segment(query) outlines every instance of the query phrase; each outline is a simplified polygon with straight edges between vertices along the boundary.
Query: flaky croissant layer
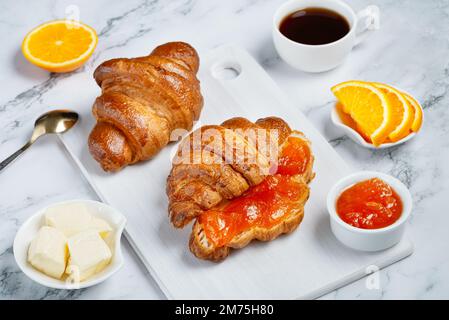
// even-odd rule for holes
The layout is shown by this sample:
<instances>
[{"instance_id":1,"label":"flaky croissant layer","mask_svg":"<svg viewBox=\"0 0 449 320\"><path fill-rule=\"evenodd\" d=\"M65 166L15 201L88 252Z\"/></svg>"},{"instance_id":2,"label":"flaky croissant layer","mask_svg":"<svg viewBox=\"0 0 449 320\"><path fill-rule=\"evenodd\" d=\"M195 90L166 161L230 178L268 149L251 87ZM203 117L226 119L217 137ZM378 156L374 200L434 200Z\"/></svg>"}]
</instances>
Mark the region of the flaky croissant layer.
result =
<instances>
[{"instance_id":1,"label":"flaky croissant layer","mask_svg":"<svg viewBox=\"0 0 449 320\"><path fill-rule=\"evenodd\" d=\"M90 135L88 141L89 150L95 160L99 162L105 171L116 171L130 164L149 159L170 142L170 134L177 128L191 130L194 121L198 119L203 105L203 98L200 91L200 85L196 76L199 66L199 56L193 47L186 43L180 42L170 42L156 48L147 56L129 59L123 58L109 60L98 66L94 73L94 77L97 83L101 87L102 93L95 101L92 111L97 122Z\"/></svg>"}]
</instances>

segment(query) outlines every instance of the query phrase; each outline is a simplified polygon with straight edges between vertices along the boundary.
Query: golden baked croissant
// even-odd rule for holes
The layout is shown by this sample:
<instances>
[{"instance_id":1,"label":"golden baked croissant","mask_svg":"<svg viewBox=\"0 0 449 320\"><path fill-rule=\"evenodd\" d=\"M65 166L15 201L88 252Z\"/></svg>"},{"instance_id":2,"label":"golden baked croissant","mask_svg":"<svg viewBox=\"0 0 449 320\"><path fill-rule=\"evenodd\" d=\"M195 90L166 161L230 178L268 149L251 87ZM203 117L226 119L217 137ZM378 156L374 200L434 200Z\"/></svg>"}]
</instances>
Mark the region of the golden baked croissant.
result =
<instances>
[{"instance_id":1,"label":"golden baked croissant","mask_svg":"<svg viewBox=\"0 0 449 320\"><path fill-rule=\"evenodd\" d=\"M173 160L174 165L167 180L167 192L169 199L169 213L171 221L175 227L183 227L202 212L217 205L224 199L231 199L240 195L251 186L260 183L268 173L271 164L267 150L258 150L256 139L244 134L243 130L254 129L265 129L268 135L267 142L274 142L276 149L292 131L282 119L272 117L258 120L255 124L244 118L233 118L224 122L219 126L204 126L185 138L179 146L177 155ZM225 145L224 139L228 136L229 141L233 142L232 146ZM272 135L276 132L278 140L274 141ZM219 137L221 139L209 139L209 135L213 138ZM231 154L226 157L225 151ZM201 139L197 138L201 133Z\"/></svg>"},{"instance_id":2,"label":"golden baked croissant","mask_svg":"<svg viewBox=\"0 0 449 320\"><path fill-rule=\"evenodd\" d=\"M190 249L198 257L211 260L221 260L229 254L230 248L241 248L253 239L264 240L272 240L281 234L293 231L302 220L304 206L309 194L308 184L313 177L313 157L309 142L300 132L294 131L280 118L270 117L253 122L243 118L233 118L224 122L219 126L204 126L186 137L180 145L170 174L167 180L167 194L169 198L169 215L174 227L182 227L196 218L190 241ZM259 204L266 209L275 207L278 213L282 209L275 206L282 205L283 214L272 221L261 214ZM254 212L256 224L250 225L242 221L252 208L259 208ZM267 224L268 219L273 223Z\"/></svg>"},{"instance_id":3,"label":"golden baked croissant","mask_svg":"<svg viewBox=\"0 0 449 320\"><path fill-rule=\"evenodd\" d=\"M100 164L105 171L116 171L127 165L151 158L170 141L170 135L174 129L180 128L190 130L193 125L193 121L198 119L203 105L203 98L200 91L199 80L195 77L199 67L199 58L195 49L185 42L170 42L156 48L147 56L129 59L123 58L109 60L98 66L94 73L94 78L102 90L102 94L96 99L92 110L97 122L90 135L88 142L90 153Z\"/></svg>"}]
</instances>

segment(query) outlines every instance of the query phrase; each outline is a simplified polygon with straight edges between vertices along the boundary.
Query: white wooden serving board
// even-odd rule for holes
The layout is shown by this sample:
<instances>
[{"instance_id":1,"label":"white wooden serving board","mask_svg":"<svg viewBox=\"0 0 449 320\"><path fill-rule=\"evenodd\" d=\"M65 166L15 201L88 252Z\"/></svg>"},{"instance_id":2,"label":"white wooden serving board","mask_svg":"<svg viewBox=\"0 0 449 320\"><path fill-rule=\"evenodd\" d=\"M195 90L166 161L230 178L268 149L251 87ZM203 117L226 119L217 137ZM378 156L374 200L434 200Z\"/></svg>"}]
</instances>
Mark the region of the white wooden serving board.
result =
<instances>
[{"instance_id":1,"label":"white wooden serving board","mask_svg":"<svg viewBox=\"0 0 449 320\"><path fill-rule=\"evenodd\" d=\"M100 91L88 75L78 76L85 79L68 80L65 86L73 88L83 82L83 94L76 93L66 100L83 116L79 126L62 137L64 143L87 179L102 200L122 211L127 218L126 236L162 290L168 298L185 299L275 299L316 298L364 276L371 265L382 268L412 254L412 244L406 240L388 250L377 253L361 253L346 248L335 239L331 232L325 204L327 192L336 181L351 171L335 151L297 108L289 103L275 84L265 72L247 52L235 46L223 46L201 57L200 77L205 103L198 126L206 124L218 124L232 116L242 116L252 120L271 115L279 116L287 121L292 128L303 131L311 141L315 159L314 171L317 175L311 185L311 195L305 210L305 218L297 230L292 234L268 243L253 243L241 250L234 251L224 262L214 263L197 259L190 252L187 246L191 227L179 231L170 225L167 215L167 198L165 194L165 182L171 168L170 158L177 146L173 144L163 149L153 160L125 168L121 172L113 174L104 173L88 153L86 139L95 122L91 114L91 104ZM230 67L241 72L234 79L216 79L222 70Z\"/></svg>"}]
</instances>

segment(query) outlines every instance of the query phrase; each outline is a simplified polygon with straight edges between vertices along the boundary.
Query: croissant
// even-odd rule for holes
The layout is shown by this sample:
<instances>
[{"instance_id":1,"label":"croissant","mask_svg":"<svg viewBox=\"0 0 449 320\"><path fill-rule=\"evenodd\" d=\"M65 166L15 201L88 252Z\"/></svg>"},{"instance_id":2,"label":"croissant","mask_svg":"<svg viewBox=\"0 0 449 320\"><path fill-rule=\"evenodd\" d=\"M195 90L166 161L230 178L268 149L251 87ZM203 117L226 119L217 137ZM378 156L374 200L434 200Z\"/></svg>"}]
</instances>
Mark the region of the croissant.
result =
<instances>
[{"instance_id":1,"label":"croissant","mask_svg":"<svg viewBox=\"0 0 449 320\"><path fill-rule=\"evenodd\" d=\"M157 47L147 56L129 59L123 58L109 60L98 66L94 73L94 77L97 83L101 87L102 93L95 101L92 111L97 122L89 136L88 143L90 153L105 171L116 171L130 164L149 159L170 142L170 136L174 129L180 128L190 130L194 121L198 119L203 105L203 98L200 91L199 80L195 77L199 67L199 58L195 49L185 42L170 42Z\"/></svg>"},{"instance_id":2,"label":"croissant","mask_svg":"<svg viewBox=\"0 0 449 320\"><path fill-rule=\"evenodd\" d=\"M259 119L255 124L244 118L233 118L224 122L219 126L204 126L185 138L179 146L177 155L173 160L173 167L167 180L167 192L169 199L169 216L174 226L179 228L184 226L205 210L214 207L224 199L231 199L240 195L251 186L260 183L269 172L270 167L269 150L259 150L257 144L258 140L243 133L249 129L266 129L267 141L273 141L271 134L278 132L278 138L275 147L280 145L292 131L285 122L278 118L272 118ZM225 145L227 137L232 137L227 139L232 145ZM202 139L196 143L198 135ZM224 154L225 150L229 153L228 157Z\"/></svg>"},{"instance_id":3,"label":"croissant","mask_svg":"<svg viewBox=\"0 0 449 320\"><path fill-rule=\"evenodd\" d=\"M233 118L224 122L218 126L205 126L193 132L182 141L173 160L173 167L167 179L167 193L169 200L169 217L175 227L180 228L195 220L190 241L190 249L197 257L216 261L224 259L229 253L230 248L241 248L254 239L269 241L284 233L292 232L299 224L303 216L303 207L309 196L308 184L314 176L312 171L313 159L309 141L299 131L293 131L281 118L270 117L261 119L253 123L243 118ZM284 216L271 225L248 225L238 232L234 225L245 215L239 214L236 209L260 204L268 206L264 199L268 194L272 194L274 203L288 209ZM285 164L289 157L282 156L286 150L300 155L297 162ZM286 186L294 191L285 196L280 190Z\"/></svg>"}]
</instances>

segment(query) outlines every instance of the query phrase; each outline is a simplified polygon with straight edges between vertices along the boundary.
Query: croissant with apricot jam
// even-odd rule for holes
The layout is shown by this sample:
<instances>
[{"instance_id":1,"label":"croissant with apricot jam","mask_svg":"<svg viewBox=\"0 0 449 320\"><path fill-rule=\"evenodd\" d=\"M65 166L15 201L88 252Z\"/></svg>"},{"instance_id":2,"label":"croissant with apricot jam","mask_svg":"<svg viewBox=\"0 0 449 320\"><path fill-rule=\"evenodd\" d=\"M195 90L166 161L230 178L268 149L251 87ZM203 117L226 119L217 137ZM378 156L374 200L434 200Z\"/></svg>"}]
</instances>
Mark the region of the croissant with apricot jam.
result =
<instances>
[{"instance_id":1,"label":"croissant with apricot jam","mask_svg":"<svg viewBox=\"0 0 449 320\"><path fill-rule=\"evenodd\" d=\"M271 241L281 234L293 232L302 220L304 213L304 206L309 196L309 182L315 177L312 168L314 159L309 142L301 132L292 130L282 119L271 117L260 119L253 123L243 118L233 118L217 126L205 126L195 131L183 140L174 159L172 169L167 181L167 192L169 199L169 217L174 226L180 228L194 220L189 246L192 253L199 258L216 261L222 260L229 255L231 248L242 248L255 239L262 241Z\"/></svg>"}]
</instances>

